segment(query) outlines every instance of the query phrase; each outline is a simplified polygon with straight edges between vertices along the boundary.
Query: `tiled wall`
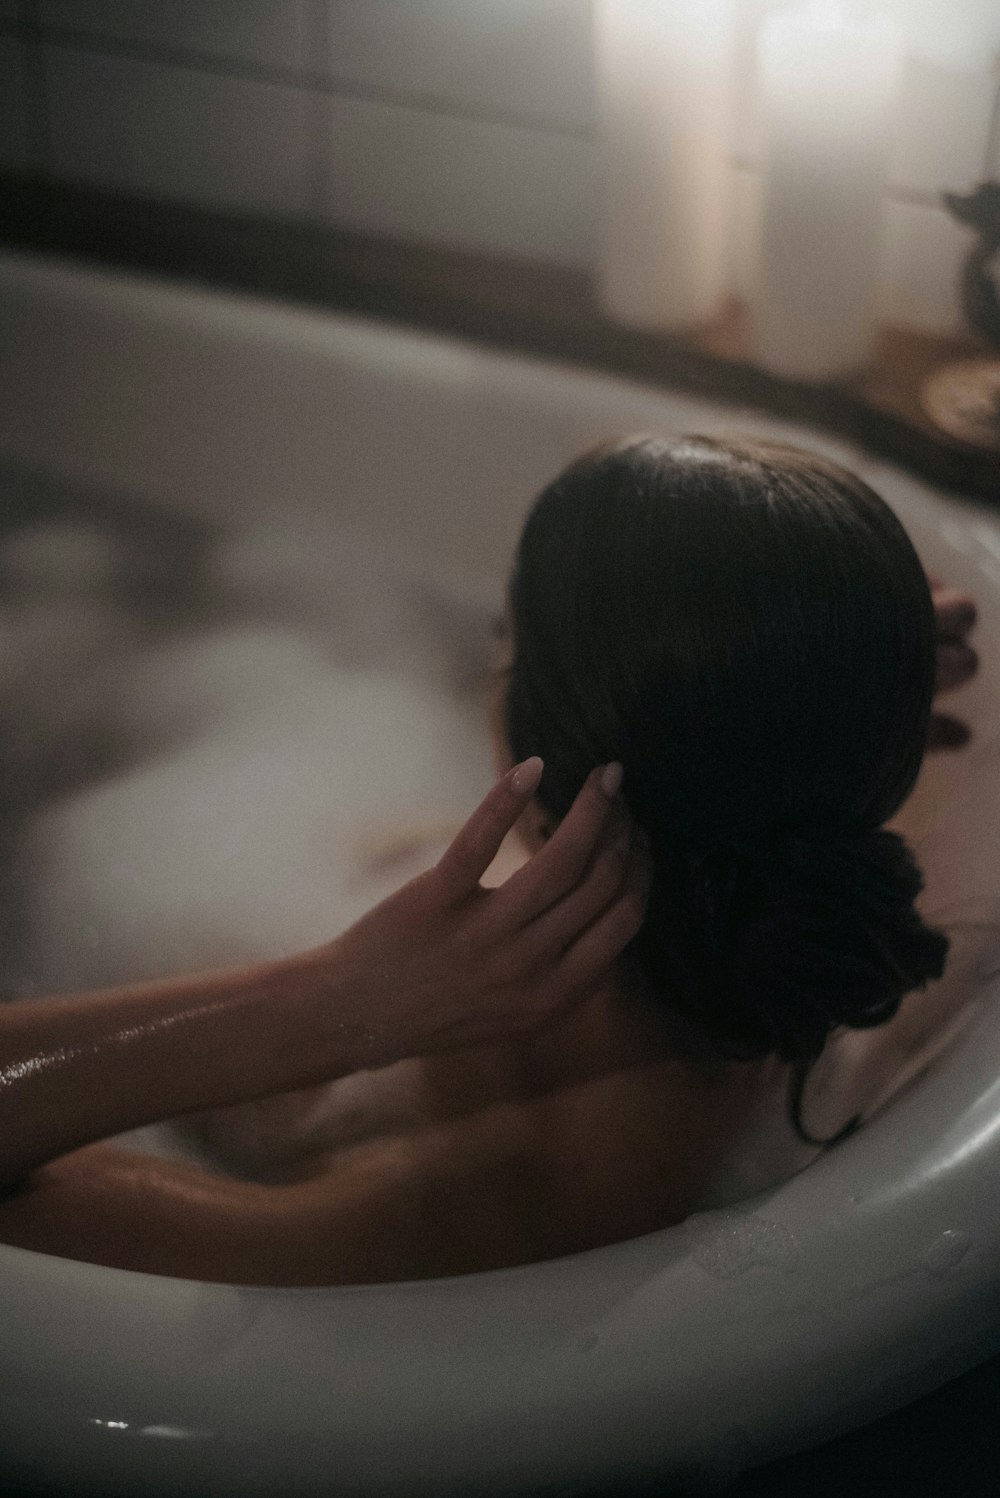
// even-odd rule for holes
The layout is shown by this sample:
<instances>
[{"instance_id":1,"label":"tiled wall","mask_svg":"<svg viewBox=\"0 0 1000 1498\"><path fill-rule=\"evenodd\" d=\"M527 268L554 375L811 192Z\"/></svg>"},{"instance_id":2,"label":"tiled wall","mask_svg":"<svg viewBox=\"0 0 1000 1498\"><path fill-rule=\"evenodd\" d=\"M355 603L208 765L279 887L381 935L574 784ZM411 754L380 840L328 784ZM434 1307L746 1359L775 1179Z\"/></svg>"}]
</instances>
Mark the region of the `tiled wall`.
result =
<instances>
[{"instance_id":1,"label":"tiled wall","mask_svg":"<svg viewBox=\"0 0 1000 1498\"><path fill-rule=\"evenodd\" d=\"M254 213L276 214L586 268L595 258L596 116L589 0L243 0L31 0L0 0L0 165L119 190ZM954 281L968 237L937 206L941 187L963 188L981 175L994 85L987 48L936 62L915 55L908 63L888 211L885 315L914 325L945 329L958 321ZM755 188L756 135L752 91L744 85L737 100L732 128L733 202L731 277L735 289L744 289ZM775 0L742 0L744 54L752 49L752 24Z\"/></svg>"}]
</instances>

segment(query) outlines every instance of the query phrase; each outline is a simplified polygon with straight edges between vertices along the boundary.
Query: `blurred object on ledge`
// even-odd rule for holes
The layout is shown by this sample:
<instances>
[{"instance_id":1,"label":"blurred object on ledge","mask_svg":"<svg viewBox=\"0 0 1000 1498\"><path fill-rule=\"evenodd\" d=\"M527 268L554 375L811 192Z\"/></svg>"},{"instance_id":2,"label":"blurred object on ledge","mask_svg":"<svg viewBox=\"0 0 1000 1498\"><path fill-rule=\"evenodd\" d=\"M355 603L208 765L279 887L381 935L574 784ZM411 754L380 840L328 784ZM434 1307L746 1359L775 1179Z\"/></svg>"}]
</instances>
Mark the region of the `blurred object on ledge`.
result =
<instances>
[{"instance_id":1,"label":"blurred object on ledge","mask_svg":"<svg viewBox=\"0 0 1000 1498\"><path fill-rule=\"evenodd\" d=\"M922 390L922 403L932 420L945 431L965 442L1000 452L1000 360L979 359L950 364L929 377Z\"/></svg>"},{"instance_id":2,"label":"blurred object on ledge","mask_svg":"<svg viewBox=\"0 0 1000 1498\"><path fill-rule=\"evenodd\" d=\"M752 308L752 354L765 369L788 378L819 382L854 377L867 367L874 349L876 296L880 278L885 186L904 56L899 29L885 12L853 17L834 0L811 0L805 4L767 16L762 24L758 47L758 77L764 132L763 179L758 258Z\"/></svg>"},{"instance_id":3,"label":"blurred object on ledge","mask_svg":"<svg viewBox=\"0 0 1000 1498\"><path fill-rule=\"evenodd\" d=\"M665 330L684 328L714 316L723 301L728 210L728 131L734 57L734 26L730 0L596 0L593 14L595 59L599 102L599 230L598 285L601 302L608 315L624 325Z\"/></svg>"},{"instance_id":4,"label":"blurred object on ledge","mask_svg":"<svg viewBox=\"0 0 1000 1498\"><path fill-rule=\"evenodd\" d=\"M954 217L974 229L979 237L964 266L961 282L963 308L970 328L991 346L1000 349L1000 181L985 181L967 195L944 193L944 201Z\"/></svg>"},{"instance_id":5,"label":"blurred object on ledge","mask_svg":"<svg viewBox=\"0 0 1000 1498\"><path fill-rule=\"evenodd\" d=\"M1000 133L1000 85L998 81L985 164L986 179L968 194L945 192L942 199L954 217L972 229L978 237L964 265L961 280L962 305L970 330L989 347L1000 351ZM922 404L936 425L963 442L1000 452L1000 358L981 358L943 366L928 378L922 389Z\"/></svg>"}]
</instances>

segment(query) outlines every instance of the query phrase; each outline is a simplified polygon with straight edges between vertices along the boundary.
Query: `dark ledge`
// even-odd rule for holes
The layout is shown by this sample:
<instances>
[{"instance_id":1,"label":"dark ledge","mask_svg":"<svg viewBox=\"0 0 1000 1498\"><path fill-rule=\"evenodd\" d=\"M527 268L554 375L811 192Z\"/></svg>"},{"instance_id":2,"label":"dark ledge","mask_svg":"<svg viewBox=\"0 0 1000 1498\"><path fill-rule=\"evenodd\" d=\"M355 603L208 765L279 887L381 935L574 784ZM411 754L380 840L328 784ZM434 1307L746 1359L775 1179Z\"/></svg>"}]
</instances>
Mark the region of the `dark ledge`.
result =
<instances>
[{"instance_id":1,"label":"dark ledge","mask_svg":"<svg viewBox=\"0 0 1000 1498\"><path fill-rule=\"evenodd\" d=\"M938 338L900 328L883 328L870 372L854 383L809 386L770 375L746 359L744 319L734 304L713 325L672 336L635 331L613 324L600 312L589 275L547 265L502 260L484 255L368 237L299 222L253 219L0 173L0 237L9 247L66 255L408 323L499 346L617 372L649 382L768 411L837 433L945 488L985 500L1000 501L1000 460L996 454L963 444L936 429L920 409L919 388L924 376L945 362L979 352L970 340Z\"/></svg>"}]
</instances>

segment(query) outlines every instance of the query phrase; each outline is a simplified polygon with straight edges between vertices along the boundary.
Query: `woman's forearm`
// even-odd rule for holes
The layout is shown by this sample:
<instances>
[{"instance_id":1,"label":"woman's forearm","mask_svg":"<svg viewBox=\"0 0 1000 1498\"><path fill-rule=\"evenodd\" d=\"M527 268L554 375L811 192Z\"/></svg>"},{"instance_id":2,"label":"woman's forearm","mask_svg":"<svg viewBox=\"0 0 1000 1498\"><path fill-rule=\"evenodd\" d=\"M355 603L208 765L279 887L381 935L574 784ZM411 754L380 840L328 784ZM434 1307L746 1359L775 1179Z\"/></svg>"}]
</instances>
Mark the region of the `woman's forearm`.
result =
<instances>
[{"instance_id":1,"label":"woman's forearm","mask_svg":"<svg viewBox=\"0 0 1000 1498\"><path fill-rule=\"evenodd\" d=\"M365 1021L365 992L355 976L348 992L338 983L336 962L306 957L97 993L8 1006L0 1010L0 1186L10 1184L35 1167L85 1143L174 1115L238 1102L340 1076L377 1061L376 1040Z\"/></svg>"},{"instance_id":2,"label":"woman's forearm","mask_svg":"<svg viewBox=\"0 0 1000 1498\"><path fill-rule=\"evenodd\" d=\"M338 1153L320 1174L288 1185L265 1185L222 1178L183 1164L100 1145L83 1148L30 1173L16 1188L0 1195L0 1242L39 1252L66 1255L108 1267L242 1284L311 1285L379 1282L500 1267L537 1257L538 1244L525 1231L522 1126L514 1131L492 1112L486 1121L424 1130L404 1139L374 1140Z\"/></svg>"},{"instance_id":3,"label":"woman's forearm","mask_svg":"<svg viewBox=\"0 0 1000 1498\"><path fill-rule=\"evenodd\" d=\"M538 784L540 760L516 767L487 795L435 868L411 881L327 945L282 961L90 994L0 1007L0 1189L67 1151L153 1121L295 1089L409 1056L516 1037L590 990L640 927L648 889L648 861L641 851L628 858L621 848L623 813L613 805L620 773L593 772L546 849L498 889L484 890L479 881Z\"/></svg>"}]
</instances>

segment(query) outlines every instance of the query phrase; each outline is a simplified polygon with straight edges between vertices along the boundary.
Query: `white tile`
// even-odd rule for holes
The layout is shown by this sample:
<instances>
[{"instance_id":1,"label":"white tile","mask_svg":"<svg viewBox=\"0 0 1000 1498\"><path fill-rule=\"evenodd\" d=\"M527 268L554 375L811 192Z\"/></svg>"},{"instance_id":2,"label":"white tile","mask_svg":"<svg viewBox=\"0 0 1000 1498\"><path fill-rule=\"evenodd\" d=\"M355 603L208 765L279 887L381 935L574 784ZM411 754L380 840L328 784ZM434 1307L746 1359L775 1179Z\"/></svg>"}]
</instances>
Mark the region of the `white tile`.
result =
<instances>
[{"instance_id":1,"label":"white tile","mask_svg":"<svg viewBox=\"0 0 1000 1498\"><path fill-rule=\"evenodd\" d=\"M914 56L908 58L904 72L896 138L890 166L890 181L898 187L936 193L946 189L962 189L981 179L988 136L990 117L997 82L986 65L986 57L977 69L963 68Z\"/></svg>"},{"instance_id":2,"label":"white tile","mask_svg":"<svg viewBox=\"0 0 1000 1498\"><path fill-rule=\"evenodd\" d=\"M332 97L325 100L328 154L321 212L326 220L382 234L578 266L591 265L594 253L593 182L595 150L590 143L564 135L458 119L378 103Z\"/></svg>"},{"instance_id":3,"label":"white tile","mask_svg":"<svg viewBox=\"0 0 1000 1498\"><path fill-rule=\"evenodd\" d=\"M212 58L300 69L307 65L310 0L170 0L169 4L140 3L124 4L119 0L40 0L37 11L41 25L59 27L140 46L179 49Z\"/></svg>"},{"instance_id":4,"label":"white tile","mask_svg":"<svg viewBox=\"0 0 1000 1498\"><path fill-rule=\"evenodd\" d=\"M30 164L25 68L27 55L25 45L16 38L0 36L0 167L16 170L26 170Z\"/></svg>"},{"instance_id":5,"label":"white tile","mask_svg":"<svg viewBox=\"0 0 1000 1498\"><path fill-rule=\"evenodd\" d=\"M885 255L881 315L886 321L931 332L952 333L963 325L958 286L962 263L973 242L971 234L942 210L897 202L887 204L884 246Z\"/></svg>"},{"instance_id":6,"label":"white tile","mask_svg":"<svg viewBox=\"0 0 1000 1498\"><path fill-rule=\"evenodd\" d=\"M306 212L306 122L309 96L294 88L209 75L204 72L97 55L68 48L45 48L52 172L66 177L161 198L184 200L213 207L296 215Z\"/></svg>"},{"instance_id":7,"label":"white tile","mask_svg":"<svg viewBox=\"0 0 1000 1498\"><path fill-rule=\"evenodd\" d=\"M500 117L552 123L584 131L594 129L595 115L590 5L580 0L441 0L327 0L327 50L324 68L331 78L400 96L425 97Z\"/></svg>"}]
</instances>

